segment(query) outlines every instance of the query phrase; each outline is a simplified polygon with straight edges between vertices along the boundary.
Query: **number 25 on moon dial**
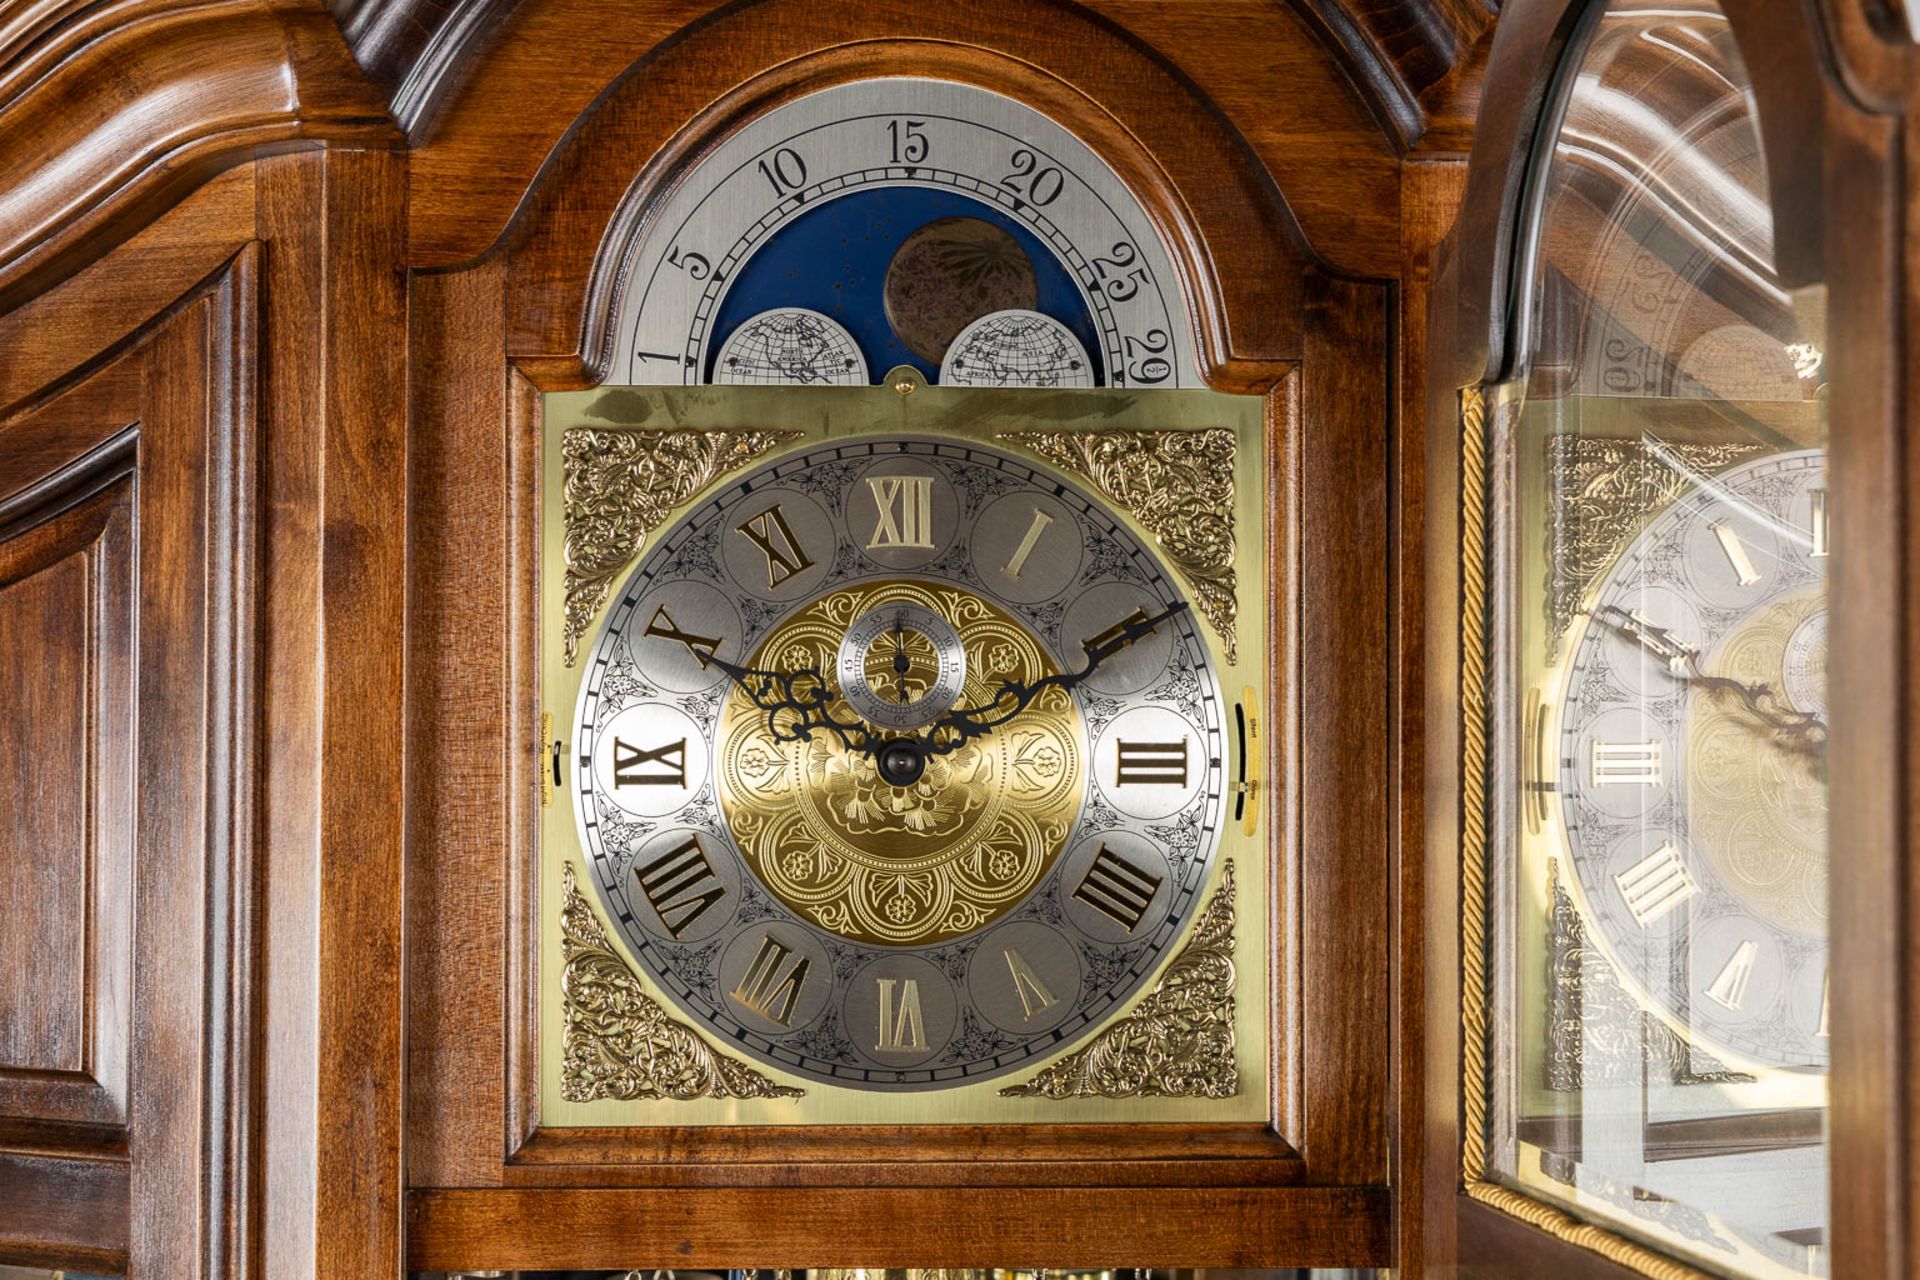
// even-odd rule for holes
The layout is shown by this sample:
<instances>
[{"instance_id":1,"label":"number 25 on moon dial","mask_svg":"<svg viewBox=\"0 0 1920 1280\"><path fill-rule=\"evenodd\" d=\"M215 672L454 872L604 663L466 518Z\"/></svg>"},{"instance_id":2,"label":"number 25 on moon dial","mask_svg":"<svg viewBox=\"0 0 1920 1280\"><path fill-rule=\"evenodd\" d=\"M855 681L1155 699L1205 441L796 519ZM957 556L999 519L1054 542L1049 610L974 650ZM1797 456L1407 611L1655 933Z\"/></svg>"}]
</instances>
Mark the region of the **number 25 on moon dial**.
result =
<instances>
[{"instance_id":1,"label":"number 25 on moon dial","mask_svg":"<svg viewBox=\"0 0 1920 1280\"><path fill-rule=\"evenodd\" d=\"M747 472L665 530L623 584L587 657L577 708L572 793L580 837L606 916L661 993L722 1042L794 1075L857 1088L921 1091L989 1079L1055 1055L1115 1011L1159 965L1193 914L1219 843L1227 771L1221 697L1197 620L1156 554L1094 500L1040 466L982 444L875 437L803 449Z\"/></svg>"}]
</instances>

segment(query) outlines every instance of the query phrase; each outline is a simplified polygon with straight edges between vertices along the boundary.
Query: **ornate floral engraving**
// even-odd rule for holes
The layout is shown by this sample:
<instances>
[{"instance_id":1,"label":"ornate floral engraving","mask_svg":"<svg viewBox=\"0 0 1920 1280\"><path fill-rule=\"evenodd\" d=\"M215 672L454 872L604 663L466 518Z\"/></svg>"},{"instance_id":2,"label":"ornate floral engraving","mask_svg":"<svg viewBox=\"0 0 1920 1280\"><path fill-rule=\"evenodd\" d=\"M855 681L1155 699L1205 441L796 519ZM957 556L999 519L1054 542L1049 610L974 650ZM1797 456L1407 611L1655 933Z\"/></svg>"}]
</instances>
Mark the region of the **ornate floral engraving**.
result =
<instances>
[{"instance_id":1,"label":"ornate floral engraving","mask_svg":"<svg viewBox=\"0 0 1920 1280\"><path fill-rule=\"evenodd\" d=\"M642 539L663 521L669 511L718 477L801 435L797 432L748 430L656 430L573 428L563 436L564 662L570 667L575 661L578 642L605 601L611 581L633 554Z\"/></svg>"},{"instance_id":2,"label":"ornate floral engraving","mask_svg":"<svg viewBox=\"0 0 1920 1280\"><path fill-rule=\"evenodd\" d=\"M1555 1091L1576 1092L1587 1086L1640 1083L1646 1069L1662 1070L1675 1084L1744 1083L1755 1080L1751 1074L1728 1070L1644 1008L1620 983L1611 963L1587 942L1585 922L1559 878L1557 861L1550 872L1549 979L1547 1085Z\"/></svg>"},{"instance_id":3,"label":"ornate floral engraving","mask_svg":"<svg viewBox=\"0 0 1920 1280\"><path fill-rule=\"evenodd\" d=\"M1128 1015L1115 1021L1089 1044L1052 1064L1024 1083L1001 1088L1001 1096L1038 1096L1056 1099L1093 1096L1119 1098L1147 1096L1229 1098L1239 1090L1234 1027L1234 931L1235 919L1233 862L1226 861L1220 885L1197 920L1193 934L1152 990Z\"/></svg>"},{"instance_id":4,"label":"ornate floral engraving","mask_svg":"<svg viewBox=\"0 0 1920 1280\"><path fill-rule=\"evenodd\" d=\"M1149 530L1191 588L1199 608L1219 636L1228 662L1237 662L1235 539L1233 531L1235 436L1231 430L1218 428L1194 431L1001 432L999 439L1025 448L1092 483L1105 496L1123 507Z\"/></svg>"},{"instance_id":5,"label":"ornate floral engraving","mask_svg":"<svg viewBox=\"0 0 1920 1280\"><path fill-rule=\"evenodd\" d=\"M1548 482L1546 614L1549 662L1557 659L1561 642L1588 591L1644 523L1684 493L1694 482L1635 438L1598 438L1564 432L1551 434L1546 441ZM1762 445L1741 443L1677 444L1663 442L1660 447L1701 475L1720 471L1762 450Z\"/></svg>"},{"instance_id":6,"label":"ornate floral engraving","mask_svg":"<svg viewBox=\"0 0 1920 1280\"><path fill-rule=\"evenodd\" d=\"M1017 905L1059 858L1087 789L1088 750L1075 705L1066 692L1051 688L1011 727L931 759L919 781L899 788L883 781L870 754L855 752L826 732L798 742L776 734L774 719L736 692L722 717L717 750L720 793L729 828L758 879L791 909L841 938L892 945L927 945L983 930ZM991 704L995 680L1034 682L1056 673L1043 647L1010 615L967 590L904 580L880 580L832 591L781 623L756 650L749 664L791 670L831 670L848 625L871 610L890 604L917 605L953 622L966 657L962 706ZM903 646L909 668L898 675L883 661L868 672L875 688L921 694L933 668L930 645L915 666L915 649ZM850 721L855 713L841 700L835 713Z\"/></svg>"},{"instance_id":7,"label":"ornate floral engraving","mask_svg":"<svg viewBox=\"0 0 1920 1280\"><path fill-rule=\"evenodd\" d=\"M614 950L596 914L577 886L573 866L565 866L562 923L564 967L561 980L564 1009L561 1075L562 1096L569 1101L723 1098L775 1098L804 1096L803 1089L780 1085L736 1059L716 1053L644 991L636 974Z\"/></svg>"}]
</instances>

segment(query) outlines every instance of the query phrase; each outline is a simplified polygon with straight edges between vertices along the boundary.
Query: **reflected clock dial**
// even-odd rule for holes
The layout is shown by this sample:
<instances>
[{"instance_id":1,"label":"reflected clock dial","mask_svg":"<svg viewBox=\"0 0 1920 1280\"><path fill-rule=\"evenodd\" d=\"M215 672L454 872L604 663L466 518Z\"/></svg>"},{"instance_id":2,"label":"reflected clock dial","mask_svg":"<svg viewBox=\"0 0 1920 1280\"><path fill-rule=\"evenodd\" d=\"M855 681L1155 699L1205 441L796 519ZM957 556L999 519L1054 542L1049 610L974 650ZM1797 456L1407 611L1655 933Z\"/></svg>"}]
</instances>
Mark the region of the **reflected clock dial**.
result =
<instances>
[{"instance_id":1,"label":"reflected clock dial","mask_svg":"<svg viewBox=\"0 0 1920 1280\"><path fill-rule=\"evenodd\" d=\"M1566 678L1559 761L1564 823L1583 898L1601 940L1661 1014L1696 1042L1770 1067L1818 1066L1827 1062L1826 935L1826 555L1824 451L1772 455L1719 473L1649 522L1596 592Z\"/></svg>"}]
</instances>

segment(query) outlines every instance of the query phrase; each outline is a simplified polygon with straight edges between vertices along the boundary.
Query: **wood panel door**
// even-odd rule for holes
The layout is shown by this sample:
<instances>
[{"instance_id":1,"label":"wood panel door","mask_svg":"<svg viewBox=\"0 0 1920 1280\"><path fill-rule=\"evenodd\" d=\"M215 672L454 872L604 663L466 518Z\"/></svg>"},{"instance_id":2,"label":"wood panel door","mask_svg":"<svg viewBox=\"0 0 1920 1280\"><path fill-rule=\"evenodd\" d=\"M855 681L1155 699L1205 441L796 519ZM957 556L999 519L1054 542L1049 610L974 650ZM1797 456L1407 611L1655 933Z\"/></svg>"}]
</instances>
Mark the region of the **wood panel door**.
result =
<instances>
[{"instance_id":1,"label":"wood panel door","mask_svg":"<svg viewBox=\"0 0 1920 1280\"><path fill-rule=\"evenodd\" d=\"M252 513L253 257L249 249L124 351L0 421L0 711L9 731L0 755L0 920L0 1258L171 1277L221 1274L244 1244L237 1207L244 1200L250 1068L244 1047L250 967L245 922L253 894L249 712Z\"/></svg>"}]
</instances>

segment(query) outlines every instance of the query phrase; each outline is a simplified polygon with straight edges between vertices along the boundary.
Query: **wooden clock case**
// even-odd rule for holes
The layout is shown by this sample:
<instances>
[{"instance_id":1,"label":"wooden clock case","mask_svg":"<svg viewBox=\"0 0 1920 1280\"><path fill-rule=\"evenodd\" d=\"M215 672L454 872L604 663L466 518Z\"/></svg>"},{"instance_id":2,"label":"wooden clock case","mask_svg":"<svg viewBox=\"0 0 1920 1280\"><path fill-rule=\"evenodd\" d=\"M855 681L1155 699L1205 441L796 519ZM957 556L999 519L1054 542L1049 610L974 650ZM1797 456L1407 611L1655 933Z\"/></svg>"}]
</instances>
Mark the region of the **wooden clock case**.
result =
<instances>
[{"instance_id":1,"label":"wooden clock case","mask_svg":"<svg viewBox=\"0 0 1920 1280\"><path fill-rule=\"evenodd\" d=\"M25 662L5 686L42 745L8 765L21 792L78 785L88 817L23 807L5 838L45 850L14 878L28 928L0 988L24 1017L0 1068L0 1257L158 1275L392 1275L403 1268L683 1265L1385 1264L1393 1253L1388 1189L1393 1098L1395 527L1406 269L1444 201L1403 224L1404 155L1423 131L1459 145L1447 79L1488 23L1477 5L1234 4L1205 13L1148 4L611 4L590 0L83 6L48 0L0 20L5 172L36 177L0 192L0 610ZM1022 99L1080 134L1137 192L1171 249L1210 384L1268 399L1278 778L1266 827L1276 846L1271 1120L1257 1125L785 1130L543 1130L536 1109L532 933L538 395L603 379L621 252L660 191L737 123L808 90L877 74L948 77Z\"/></svg>"},{"instance_id":2,"label":"wooden clock case","mask_svg":"<svg viewBox=\"0 0 1920 1280\"><path fill-rule=\"evenodd\" d=\"M1493 19L1481 0L1243 0L1201 7L1116 0L941 5L595 0L37 1L0 15L0 632L12 661L0 683L25 750L0 754L15 795L66 797L0 819L15 928L0 956L0 1258L152 1276L393 1276L408 1268L883 1265L1393 1265L1415 1275L1451 1216L1452 890L1421 833L1445 820L1446 689L1426 678L1448 589L1422 580L1426 478L1429 253L1454 217ZM1276 736L1273 1099L1263 1126L791 1131L542 1130L532 1099L533 564L539 395L603 378L620 252L659 191L736 123L806 90L872 74L946 76L1020 98L1075 130L1135 189L1172 251L1210 384L1268 398ZM1824 19L1851 92L1871 105L1826 156L1890 185L1914 67L1881 0L1833 0ZM1837 1113L1836 1148L1864 1159L1859 1214L1912 1200L1900 1106L1909 1059L1900 1029ZM1858 348L1879 424L1899 420L1905 313L1891 300L1875 316L1899 342ZM1906 562L1904 454L1878 436L1879 543L1898 576ZM1899 991L1900 896L1880 896L1857 919L1883 1001ZM1898 184L1885 186L1865 254L1900 263ZM1895 882L1903 801L1891 787L1877 813L1883 880ZM1876 777L1900 778L1909 729L1892 701ZM1441 341L1439 416L1462 379ZM1897 612L1877 662L1913 647ZM1433 492L1447 517L1444 448Z\"/></svg>"}]
</instances>

